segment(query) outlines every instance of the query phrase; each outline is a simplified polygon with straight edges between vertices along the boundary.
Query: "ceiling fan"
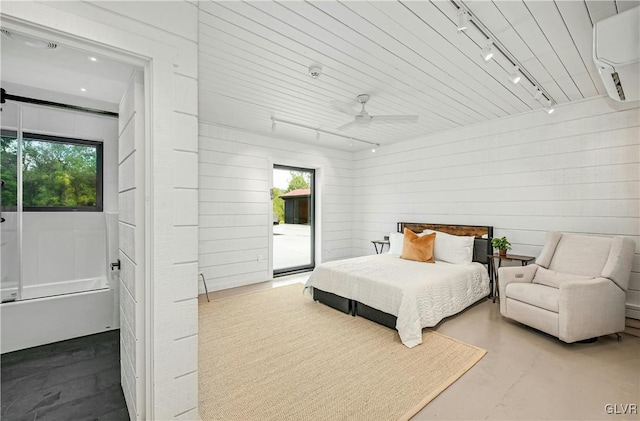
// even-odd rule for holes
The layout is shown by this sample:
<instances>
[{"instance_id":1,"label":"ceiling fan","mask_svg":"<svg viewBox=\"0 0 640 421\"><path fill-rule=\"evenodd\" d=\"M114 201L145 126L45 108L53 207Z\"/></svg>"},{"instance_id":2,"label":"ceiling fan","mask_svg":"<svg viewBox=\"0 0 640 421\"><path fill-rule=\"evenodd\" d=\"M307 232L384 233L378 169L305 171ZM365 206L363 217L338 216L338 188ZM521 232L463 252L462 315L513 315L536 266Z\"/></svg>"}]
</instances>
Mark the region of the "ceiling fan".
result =
<instances>
[{"instance_id":1,"label":"ceiling fan","mask_svg":"<svg viewBox=\"0 0 640 421\"><path fill-rule=\"evenodd\" d=\"M365 109L366 104L370 98L370 95L366 94L362 94L357 97L358 102L363 106L359 113L348 104L344 102L335 100L331 101L331 105L337 110L353 116L355 119L347 123L336 128L336 130L344 130L355 125L367 126L373 123L394 123L417 122L419 115L369 115Z\"/></svg>"}]
</instances>

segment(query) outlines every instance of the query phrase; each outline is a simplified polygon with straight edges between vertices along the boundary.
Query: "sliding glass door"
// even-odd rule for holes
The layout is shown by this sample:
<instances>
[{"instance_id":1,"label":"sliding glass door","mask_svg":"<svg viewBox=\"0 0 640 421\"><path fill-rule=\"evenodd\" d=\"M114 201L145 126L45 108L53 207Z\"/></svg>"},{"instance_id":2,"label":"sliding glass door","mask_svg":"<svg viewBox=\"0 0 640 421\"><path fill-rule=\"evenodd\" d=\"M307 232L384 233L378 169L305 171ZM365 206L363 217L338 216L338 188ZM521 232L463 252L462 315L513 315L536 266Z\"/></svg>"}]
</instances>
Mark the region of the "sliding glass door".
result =
<instances>
[{"instance_id":1,"label":"sliding glass door","mask_svg":"<svg viewBox=\"0 0 640 421\"><path fill-rule=\"evenodd\" d=\"M312 270L315 265L314 235L315 229L315 197L314 193L315 173L313 169L274 165L273 174L274 185L272 190L273 206L273 262L274 276L281 276L287 274Z\"/></svg>"}]
</instances>

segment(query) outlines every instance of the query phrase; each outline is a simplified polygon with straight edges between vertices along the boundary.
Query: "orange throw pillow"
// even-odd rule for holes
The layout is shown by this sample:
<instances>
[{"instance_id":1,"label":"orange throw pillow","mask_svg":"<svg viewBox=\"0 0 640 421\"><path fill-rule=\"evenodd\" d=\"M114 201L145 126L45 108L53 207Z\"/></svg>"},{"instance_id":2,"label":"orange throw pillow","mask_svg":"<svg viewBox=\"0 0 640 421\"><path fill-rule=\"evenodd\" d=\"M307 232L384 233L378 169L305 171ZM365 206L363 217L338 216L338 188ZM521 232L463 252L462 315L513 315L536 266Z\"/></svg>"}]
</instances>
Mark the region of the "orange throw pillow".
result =
<instances>
[{"instance_id":1,"label":"orange throw pillow","mask_svg":"<svg viewBox=\"0 0 640 421\"><path fill-rule=\"evenodd\" d=\"M431 263L435 263L433 253L436 233L432 233L427 235L420 236L405 227L404 232L403 251L400 257L404 259Z\"/></svg>"}]
</instances>

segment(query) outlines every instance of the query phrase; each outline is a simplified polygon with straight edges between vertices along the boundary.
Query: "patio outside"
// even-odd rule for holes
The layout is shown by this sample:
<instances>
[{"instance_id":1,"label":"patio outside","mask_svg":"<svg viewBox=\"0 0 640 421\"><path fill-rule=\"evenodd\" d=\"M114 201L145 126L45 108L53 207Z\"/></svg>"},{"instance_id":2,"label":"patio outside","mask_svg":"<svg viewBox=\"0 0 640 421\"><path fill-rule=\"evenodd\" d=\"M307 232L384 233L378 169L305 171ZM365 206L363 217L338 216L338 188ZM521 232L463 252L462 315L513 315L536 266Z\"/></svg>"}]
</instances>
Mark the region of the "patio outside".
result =
<instances>
[{"instance_id":1,"label":"patio outside","mask_svg":"<svg viewBox=\"0 0 640 421\"><path fill-rule=\"evenodd\" d=\"M308 265L311 260L311 251L310 246L311 242L310 231L310 225L292 224L281 224L279 225L274 225L273 246L274 269L278 269Z\"/></svg>"}]
</instances>

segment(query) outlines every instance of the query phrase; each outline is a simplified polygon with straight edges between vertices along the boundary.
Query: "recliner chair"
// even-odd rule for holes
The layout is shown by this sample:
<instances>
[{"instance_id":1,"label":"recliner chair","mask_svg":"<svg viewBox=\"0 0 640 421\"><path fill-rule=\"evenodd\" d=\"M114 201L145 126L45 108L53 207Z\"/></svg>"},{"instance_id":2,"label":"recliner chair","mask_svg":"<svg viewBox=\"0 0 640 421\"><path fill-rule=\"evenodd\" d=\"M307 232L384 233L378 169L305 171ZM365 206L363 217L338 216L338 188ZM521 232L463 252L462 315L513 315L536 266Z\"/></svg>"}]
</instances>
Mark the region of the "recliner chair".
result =
<instances>
[{"instance_id":1,"label":"recliner chair","mask_svg":"<svg viewBox=\"0 0 640 421\"><path fill-rule=\"evenodd\" d=\"M500 311L502 315L557 337L567 343L585 340L623 331L625 327L625 303L635 246L633 241L625 237L599 237L548 232L543 250L533 265L513 267L501 267L498 272L500 300Z\"/></svg>"}]
</instances>

